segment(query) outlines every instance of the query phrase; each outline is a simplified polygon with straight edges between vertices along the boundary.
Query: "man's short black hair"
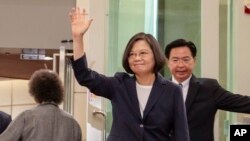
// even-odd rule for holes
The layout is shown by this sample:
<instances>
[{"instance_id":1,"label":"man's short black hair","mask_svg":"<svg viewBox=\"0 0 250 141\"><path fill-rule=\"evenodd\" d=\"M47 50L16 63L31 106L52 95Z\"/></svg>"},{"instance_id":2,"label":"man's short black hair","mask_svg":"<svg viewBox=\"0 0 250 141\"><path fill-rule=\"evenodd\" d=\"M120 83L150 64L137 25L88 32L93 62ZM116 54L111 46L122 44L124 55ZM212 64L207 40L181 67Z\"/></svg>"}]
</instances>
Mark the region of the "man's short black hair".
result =
<instances>
[{"instance_id":1,"label":"man's short black hair","mask_svg":"<svg viewBox=\"0 0 250 141\"><path fill-rule=\"evenodd\" d=\"M169 58L169 56L172 49L175 48L181 47L185 46L189 48L192 54L192 57L195 58L197 53L197 50L195 44L191 41L187 41L184 39L177 39L173 41L166 45L165 50L165 55L168 60Z\"/></svg>"}]
</instances>

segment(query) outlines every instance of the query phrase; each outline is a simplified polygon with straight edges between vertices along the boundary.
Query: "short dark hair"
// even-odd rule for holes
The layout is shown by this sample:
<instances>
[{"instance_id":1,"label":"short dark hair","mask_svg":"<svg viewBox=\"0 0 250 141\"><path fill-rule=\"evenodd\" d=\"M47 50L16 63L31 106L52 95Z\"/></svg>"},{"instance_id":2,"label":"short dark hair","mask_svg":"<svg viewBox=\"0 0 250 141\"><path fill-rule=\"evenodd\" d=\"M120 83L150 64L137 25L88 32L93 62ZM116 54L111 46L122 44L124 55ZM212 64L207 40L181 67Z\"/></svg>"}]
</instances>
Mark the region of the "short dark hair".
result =
<instances>
[{"instance_id":1,"label":"short dark hair","mask_svg":"<svg viewBox=\"0 0 250 141\"><path fill-rule=\"evenodd\" d=\"M37 103L48 102L53 102L57 104L60 104L63 100L64 95L64 91L63 87L62 82L57 73L47 69L42 69L34 72L31 77L29 83L29 91L30 93L34 98Z\"/></svg>"},{"instance_id":2,"label":"short dark hair","mask_svg":"<svg viewBox=\"0 0 250 141\"><path fill-rule=\"evenodd\" d=\"M157 73L164 67L165 63L165 57L159 43L151 34L147 34L143 32L138 32L140 33L135 34L128 42L123 55L122 63L123 67L127 73L129 73L134 74L134 73L131 69L128 62L128 58L132 48L135 42L142 40L146 41L149 45L154 55L155 63L154 69L154 73Z\"/></svg>"},{"instance_id":3,"label":"short dark hair","mask_svg":"<svg viewBox=\"0 0 250 141\"><path fill-rule=\"evenodd\" d=\"M167 45L166 44L165 51L165 55L168 60L169 58L169 56L172 49L175 48L181 47L185 46L189 48L191 52L193 58L197 57L196 56L197 50L195 44L191 41L187 41L184 39L179 39L175 40L171 42Z\"/></svg>"}]
</instances>

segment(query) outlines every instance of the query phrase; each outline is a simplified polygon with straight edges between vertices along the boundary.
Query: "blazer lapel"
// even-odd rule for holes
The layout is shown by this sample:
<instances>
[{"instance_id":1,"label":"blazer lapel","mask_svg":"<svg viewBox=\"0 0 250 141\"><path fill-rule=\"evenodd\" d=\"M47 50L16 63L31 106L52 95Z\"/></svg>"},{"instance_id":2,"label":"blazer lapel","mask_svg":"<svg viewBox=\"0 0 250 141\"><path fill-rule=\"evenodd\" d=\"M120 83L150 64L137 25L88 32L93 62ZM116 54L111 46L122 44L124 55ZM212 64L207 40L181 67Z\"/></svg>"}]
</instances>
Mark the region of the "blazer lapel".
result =
<instances>
[{"instance_id":1,"label":"blazer lapel","mask_svg":"<svg viewBox=\"0 0 250 141\"><path fill-rule=\"evenodd\" d=\"M164 81L160 81L162 80L162 76L158 74L154 83L152 89L150 93L150 95L148 99L148 101L144 110L143 115L145 118L150 111L155 103L156 103L160 96L163 92L164 89L162 89L162 86L161 86L163 82Z\"/></svg>"},{"instance_id":2,"label":"blazer lapel","mask_svg":"<svg viewBox=\"0 0 250 141\"><path fill-rule=\"evenodd\" d=\"M186 112L188 113L195 98L197 96L200 85L198 81L197 82L197 78L193 75L190 80L189 85L188 93L187 96L185 104L186 104Z\"/></svg>"}]
</instances>

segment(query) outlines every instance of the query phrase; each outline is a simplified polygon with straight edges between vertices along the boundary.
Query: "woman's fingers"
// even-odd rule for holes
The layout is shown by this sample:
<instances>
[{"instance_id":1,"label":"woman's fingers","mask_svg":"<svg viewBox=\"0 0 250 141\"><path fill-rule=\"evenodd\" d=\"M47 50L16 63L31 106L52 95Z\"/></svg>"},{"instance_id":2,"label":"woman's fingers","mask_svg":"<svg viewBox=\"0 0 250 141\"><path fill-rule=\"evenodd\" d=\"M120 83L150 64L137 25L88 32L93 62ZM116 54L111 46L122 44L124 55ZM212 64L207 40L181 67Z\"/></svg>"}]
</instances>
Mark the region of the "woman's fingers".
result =
<instances>
[{"instance_id":1,"label":"woman's fingers","mask_svg":"<svg viewBox=\"0 0 250 141\"><path fill-rule=\"evenodd\" d=\"M70 12L69 11L69 15L71 19L72 20L73 20L80 16L83 16L88 15L88 14L84 8L82 11L81 11L79 7L74 8L76 7L72 8Z\"/></svg>"}]
</instances>

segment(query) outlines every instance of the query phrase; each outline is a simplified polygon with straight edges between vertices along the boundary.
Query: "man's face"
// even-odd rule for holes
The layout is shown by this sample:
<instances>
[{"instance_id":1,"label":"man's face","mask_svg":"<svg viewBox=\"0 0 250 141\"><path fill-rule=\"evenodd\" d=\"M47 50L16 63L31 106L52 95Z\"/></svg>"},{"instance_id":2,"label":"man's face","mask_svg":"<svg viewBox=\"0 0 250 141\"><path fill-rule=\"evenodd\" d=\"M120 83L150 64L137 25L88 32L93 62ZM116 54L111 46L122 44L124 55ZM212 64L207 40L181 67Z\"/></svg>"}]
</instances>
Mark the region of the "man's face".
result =
<instances>
[{"instance_id":1,"label":"man's face","mask_svg":"<svg viewBox=\"0 0 250 141\"><path fill-rule=\"evenodd\" d=\"M167 59L167 65L170 71L176 80L180 83L186 80L192 73L193 69L195 65L195 58L192 57L192 54L190 50L187 46L183 46L181 47L173 48L170 52L169 59Z\"/></svg>"}]
</instances>

